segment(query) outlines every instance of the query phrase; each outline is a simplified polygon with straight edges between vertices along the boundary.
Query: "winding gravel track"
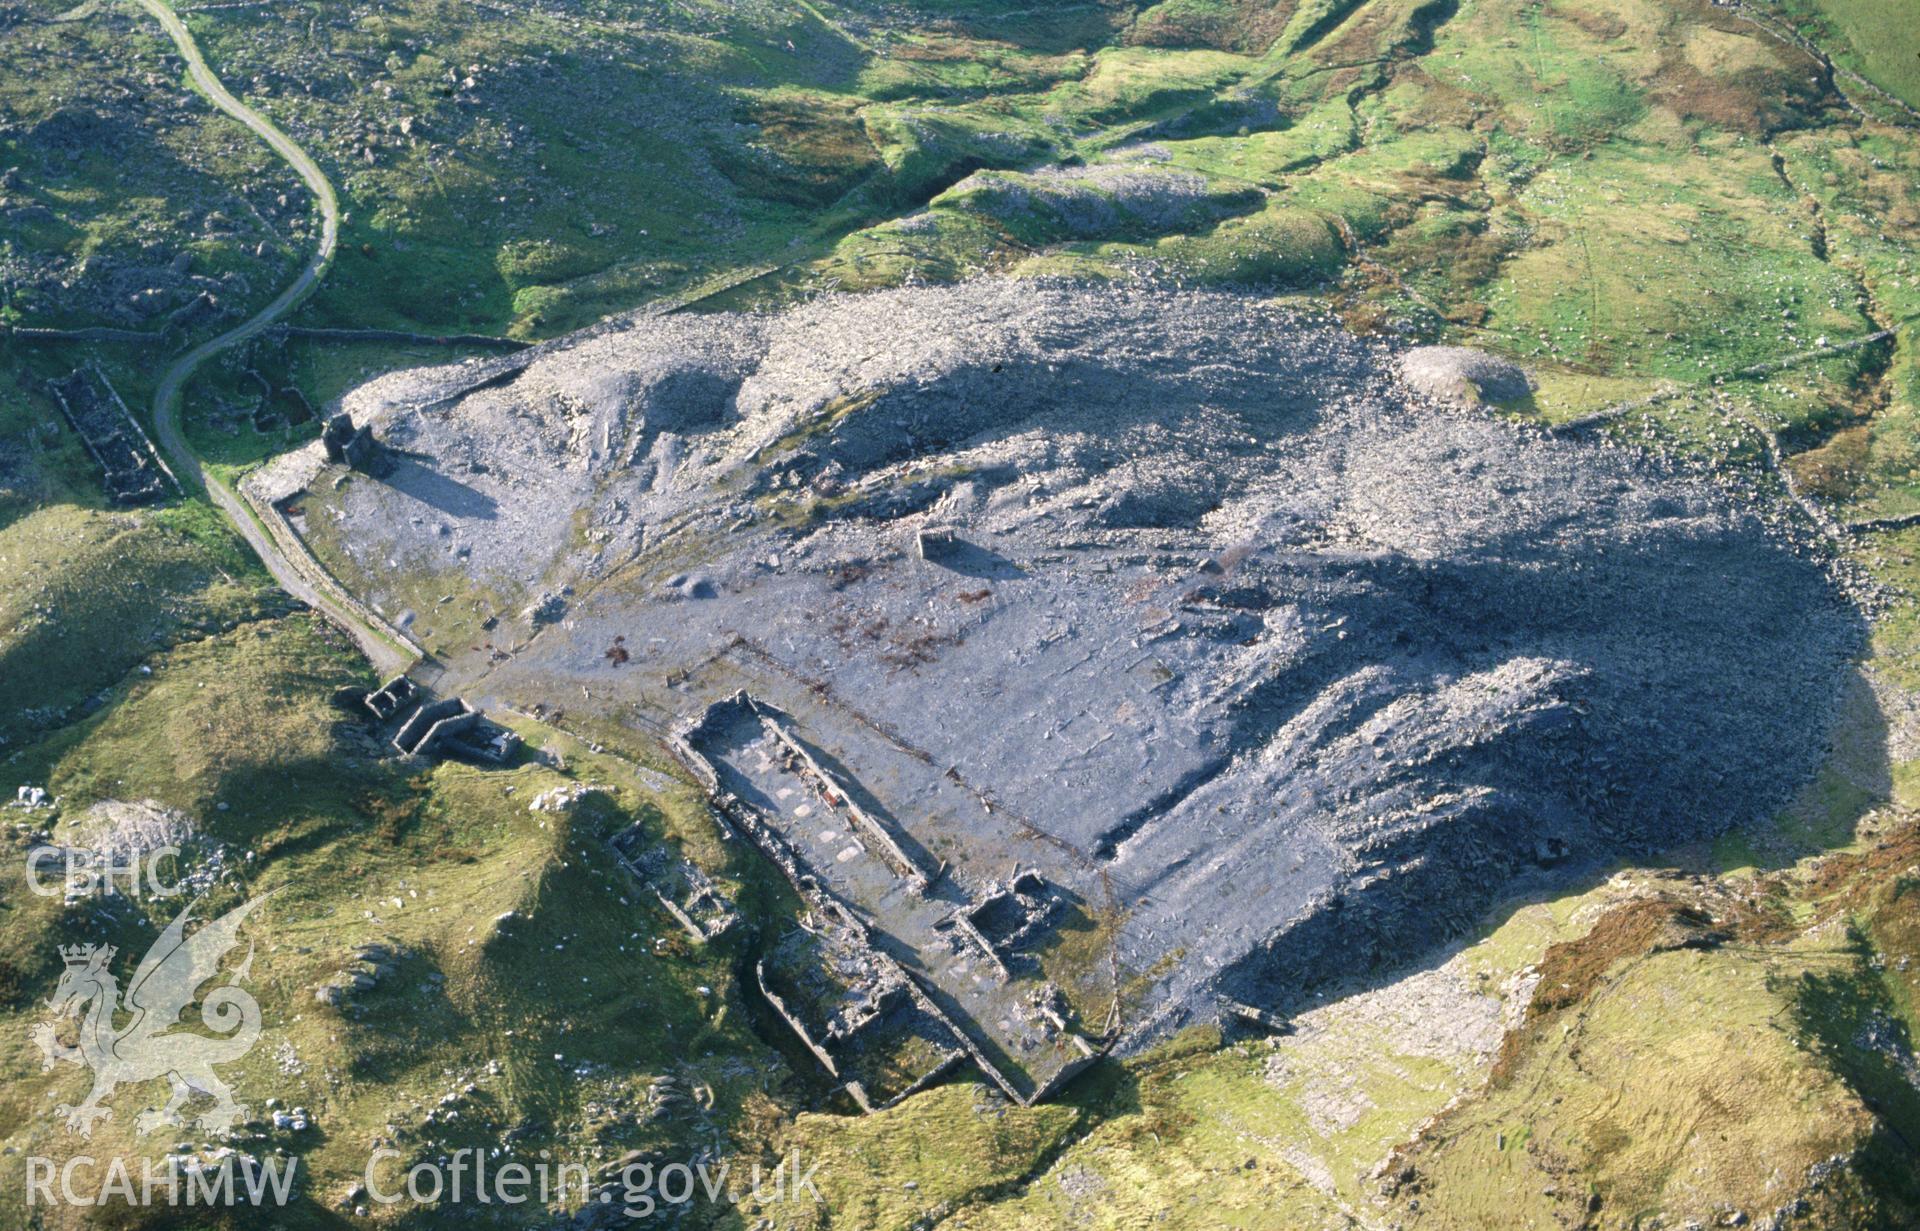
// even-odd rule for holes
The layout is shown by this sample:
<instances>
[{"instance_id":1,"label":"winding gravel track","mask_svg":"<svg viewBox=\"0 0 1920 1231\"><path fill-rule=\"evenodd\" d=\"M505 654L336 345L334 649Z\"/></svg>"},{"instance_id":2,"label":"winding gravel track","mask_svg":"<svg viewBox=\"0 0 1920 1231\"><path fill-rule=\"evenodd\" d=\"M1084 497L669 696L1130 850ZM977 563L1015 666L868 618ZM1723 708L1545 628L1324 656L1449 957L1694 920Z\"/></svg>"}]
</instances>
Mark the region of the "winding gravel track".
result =
<instances>
[{"instance_id":1,"label":"winding gravel track","mask_svg":"<svg viewBox=\"0 0 1920 1231\"><path fill-rule=\"evenodd\" d=\"M238 491L202 464L179 427L180 391L200 365L213 356L264 331L283 317L317 285L330 265L337 243L340 209L334 189L315 162L271 121L236 98L206 63L192 35L176 13L161 0L137 0L159 22L186 61L192 81L216 108L243 124L287 162L315 194L323 218L319 245L298 278L268 305L246 321L190 350L167 368L155 391L152 407L156 438L178 475L199 485L253 548L284 591L326 613L346 629L382 674L406 669L417 657L409 648L372 622L364 610L296 545L289 551Z\"/></svg>"}]
</instances>

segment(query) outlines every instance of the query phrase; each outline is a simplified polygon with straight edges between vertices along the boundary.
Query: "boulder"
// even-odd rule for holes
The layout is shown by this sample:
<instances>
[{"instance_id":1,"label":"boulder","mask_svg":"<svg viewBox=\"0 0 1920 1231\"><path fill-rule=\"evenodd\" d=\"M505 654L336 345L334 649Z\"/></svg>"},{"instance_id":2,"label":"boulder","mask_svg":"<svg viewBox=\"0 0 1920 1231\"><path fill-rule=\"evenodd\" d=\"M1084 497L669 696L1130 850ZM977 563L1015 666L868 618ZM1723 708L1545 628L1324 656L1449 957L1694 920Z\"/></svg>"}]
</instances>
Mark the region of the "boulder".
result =
<instances>
[{"instance_id":1,"label":"boulder","mask_svg":"<svg viewBox=\"0 0 1920 1231\"><path fill-rule=\"evenodd\" d=\"M1520 366L1506 359L1472 348L1445 346L1430 346L1411 349L1400 359L1400 374L1404 382L1416 391L1434 399L1465 406L1513 401L1527 396L1534 388L1534 383Z\"/></svg>"}]
</instances>

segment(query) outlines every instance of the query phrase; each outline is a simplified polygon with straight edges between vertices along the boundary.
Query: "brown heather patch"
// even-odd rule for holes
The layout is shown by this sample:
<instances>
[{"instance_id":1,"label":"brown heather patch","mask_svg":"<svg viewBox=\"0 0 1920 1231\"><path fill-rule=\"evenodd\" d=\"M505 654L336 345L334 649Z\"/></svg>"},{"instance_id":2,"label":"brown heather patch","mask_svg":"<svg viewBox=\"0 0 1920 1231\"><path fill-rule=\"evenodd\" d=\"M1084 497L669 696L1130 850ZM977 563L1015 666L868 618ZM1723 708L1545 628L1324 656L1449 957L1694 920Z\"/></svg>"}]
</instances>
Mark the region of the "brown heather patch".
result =
<instances>
[{"instance_id":1,"label":"brown heather patch","mask_svg":"<svg viewBox=\"0 0 1920 1231\"><path fill-rule=\"evenodd\" d=\"M1357 62L1384 55L1395 45L1406 39L1409 33L1406 25L1398 20L1400 13L1391 6L1374 6L1367 9L1347 27L1338 40L1324 49L1316 58L1325 63L1342 63Z\"/></svg>"},{"instance_id":2,"label":"brown heather patch","mask_svg":"<svg viewBox=\"0 0 1920 1231\"><path fill-rule=\"evenodd\" d=\"M1730 896L1715 903L1721 917L1721 927L1743 943L1756 944L1783 943L1803 930L1793 911L1794 897L1792 884L1785 877L1769 876L1757 879L1743 896Z\"/></svg>"},{"instance_id":3,"label":"brown heather patch","mask_svg":"<svg viewBox=\"0 0 1920 1231\"><path fill-rule=\"evenodd\" d=\"M1851 499L1867 476L1870 459L1871 432L1868 426L1862 425L1837 431L1823 446L1796 455L1787 462L1801 486L1811 494L1825 499L1842 502Z\"/></svg>"},{"instance_id":4,"label":"brown heather patch","mask_svg":"<svg viewBox=\"0 0 1920 1231\"><path fill-rule=\"evenodd\" d=\"M1403 231L1388 244L1383 259L1406 274L1429 274L1443 277L1463 297L1493 281L1511 250L1511 239L1491 233L1482 222L1447 235L1429 235L1413 242ZM1466 299L1460 306L1485 316L1485 306Z\"/></svg>"},{"instance_id":5,"label":"brown heather patch","mask_svg":"<svg viewBox=\"0 0 1920 1231\"><path fill-rule=\"evenodd\" d=\"M1156 9L1143 16L1128 33L1125 41L1132 45L1171 49L1204 47L1219 50L1234 50L1241 34L1229 14L1219 11L1194 10L1188 11Z\"/></svg>"},{"instance_id":6,"label":"brown heather patch","mask_svg":"<svg viewBox=\"0 0 1920 1231\"><path fill-rule=\"evenodd\" d=\"M1651 98L1671 108L1681 118L1724 130L1762 138L1784 128L1803 126L1820 104L1819 91L1809 79L1819 68L1805 53L1770 42L1766 44L1776 66L1749 66L1721 76L1706 74L1688 60L1679 40L1665 44L1659 68L1647 85ZM1750 37L1753 30L1706 0L1677 0L1669 35L1688 25L1702 26L1721 33Z\"/></svg>"},{"instance_id":7,"label":"brown heather patch","mask_svg":"<svg viewBox=\"0 0 1920 1231\"><path fill-rule=\"evenodd\" d=\"M1605 914L1583 938L1550 946L1539 964L1539 980L1526 1012L1525 1025L1506 1034L1489 1078L1490 1086L1500 1086L1512 1077L1528 1047L1543 1036L1545 1025L1562 1012L1583 1002L1618 963L1673 948L1708 946L1726 937L1713 929L1713 920L1698 907L1663 895L1633 900Z\"/></svg>"},{"instance_id":8,"label":"brown heather patch","mask_svg":"<svg viewBox=\"0 0 1920 1231\"><path fill-rule=\"evenodd\" d=\"M1408 90L1399 97L1402 110L1401 123L1408 128L1445 128L1476 129L1475 119L1482 109L1474 95L1453 81L1434 78L1425 71L1420 61L1409 61L1398 67L1395 76L1395 88L1418 87L1417 95ZM1479 126L1483 131L1491 125L1483 124Z\"/></svg>"},{"instance_id":9,"label":"brown heather patch","mask_svg":"<svg viewBox=\"0 0 1920 1231\"><path fill-rule=\"evenodd\" d=\"M1554 18L1568 22L1590 36L1602 42L1616 41L1628 32L1629 26L1615 14L1601 13L1563 3L1548 4L1545 11Z\"/></svg>"},{"instance_id":10,"label":"brown heather patch","mask_svg":"<svg viewBox=\"0 0 1920 1231\"><path fill-rule=\"evenodd\" d=\"M1170 48L1205 48L1261 54L1278 38L1298 7L1297 0L1241 0L1229 8L1216 10L1159 6L1143 15L1128 32L1124 41L1131 45Z\"/></svg>"},{"instance_id":11,"label":"brown heather patch","mask_svg":"<svg viewBox=\"0 0 1920 1231\"><path fill-rule=\"evenodd\" d=\"M722 159L721 170L740 187L766 198L804 205L830 203L881 164L852 103L826 102L817 97L798 98L758 95L740 104L739 119L759 126L759 144L774 157L768 160Z\"/></svg>"},{"instance_id":12,"label":"brown heather patch","mask_svg":"<svg viewBox=\"0 0 1920 1231\"><path fill-rule=\"evenodd\" d=\"M1920 825L1905 823L1898 832L1863 852L1838 854L1822 861L1807 886L1806 895L1815 901L1836 898L1848 906L1860 906L1876 884L1900 874L1920 861Z\"/></svg>"},{"instance_id":13,"label":"brown heather patch","mask_svg":"<svg viewBox=\"0 0 1920 1231\"><path fill-rule=\"evenodd\" d=\"M1803 125L1819 100L1803 74L1797 75L1785 69L1745 68L1723 78L1705 74L1676 53L1665 56L1652 84L1651 97L1684 119L1722 130L1762 138L1782 129Z\"/></svg>"},{"instance_id":14,"label":"brown heather patch","mask_svg":"<svg viewBox=\"0 0 1920 1231\"><path fill-rule=\"evenodd\" d=\"M969 63L990 51L997 53L1012 50L1006 44L960 38L947 38L929 36L915 40L903 40L889 47L889 55L893 58L921 63Z\"/></svg>"}]
</instances>

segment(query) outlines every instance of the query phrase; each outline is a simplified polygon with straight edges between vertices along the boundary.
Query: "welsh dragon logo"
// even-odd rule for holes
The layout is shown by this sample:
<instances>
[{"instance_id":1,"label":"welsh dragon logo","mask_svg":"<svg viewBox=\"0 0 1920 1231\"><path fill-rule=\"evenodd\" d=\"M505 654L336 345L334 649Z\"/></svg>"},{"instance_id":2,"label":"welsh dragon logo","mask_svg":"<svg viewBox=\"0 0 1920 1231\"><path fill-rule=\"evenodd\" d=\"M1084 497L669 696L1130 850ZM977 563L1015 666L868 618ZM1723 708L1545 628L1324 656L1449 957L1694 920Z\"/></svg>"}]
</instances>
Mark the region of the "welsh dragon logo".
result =
<instances>
[{"instance_id":1,"label":"welsh dragon logo","mask_svg":"<svg viewBox=\"0 0 1920 1231\"><path fill-rule=\"evenodd\" d=\"M165 1076L172 1094L165 1106L136 1116L135 1127L141 1134L182 1122L181 1109L196 1093L213 1097L216 1104L193 1121L207 1131L224 1131L247 1114L212 1068L241 1059L255 1044L261 1032L260 1008L253 996L236 985L250 974L253 948L225 983L209 992L201 1003L200 1021L217 1036L174 1029L201 986L217 976L224 957L236 946L241 923L266 899L263 894L186 936L186 921L201 899L188 904L140 961L122 1004L119 984L108 968L117 950L112 946L61 946L65 969L48 1006L56 1017L35 1027L29 1036L44 1054L43 1071L61 1062L88 1066L94 1074L94 1085L83 1103L56 1108L70 1129L90 1137L96 1120L111 1118L112 1109L102 1104L122 1084L140 1084ZM63 1045L56 1036L59 1019L81 1017L77 1046ZM114 1027L117 1011L132 1016L123 1028Z\"/></svg>"}]
</instances>

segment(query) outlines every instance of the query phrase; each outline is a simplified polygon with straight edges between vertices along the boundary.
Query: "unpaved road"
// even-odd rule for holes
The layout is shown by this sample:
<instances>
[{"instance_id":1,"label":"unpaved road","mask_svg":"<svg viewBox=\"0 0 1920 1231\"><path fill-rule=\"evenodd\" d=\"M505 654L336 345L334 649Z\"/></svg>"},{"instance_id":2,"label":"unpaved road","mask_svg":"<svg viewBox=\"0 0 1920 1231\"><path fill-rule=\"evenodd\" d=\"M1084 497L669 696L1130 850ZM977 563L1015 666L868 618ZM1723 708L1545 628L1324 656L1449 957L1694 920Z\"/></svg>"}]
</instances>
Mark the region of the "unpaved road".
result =
<instances>
[{"instance_id":1,"label":"unpaved road","mask_svg":"<svg viewBox=\"0 0 1920 1231\"><path fill-rule=\"evenodd\" d=\"M357 603L299 549L287 551L237 491L203 466L179 427L180 392L188 379L208 359L270 327L299 303L318 283L328 269L336 247L340 210L333 187L309 155L270 121L231 94L206 63L194 39L177 14L161 0L137 0L159 22L186 61L191 79L215 107L246 126L288 163L315 194L322 216L321 241L299 277L268 305L242 323L190 350L167 368L155 391L152 408L157 440L178 475L201 486L251 546L285 592L326 613L348 631L382 675L403 671L418 657L410 648L370 622Z\"/></svg>"}]
</instances>

